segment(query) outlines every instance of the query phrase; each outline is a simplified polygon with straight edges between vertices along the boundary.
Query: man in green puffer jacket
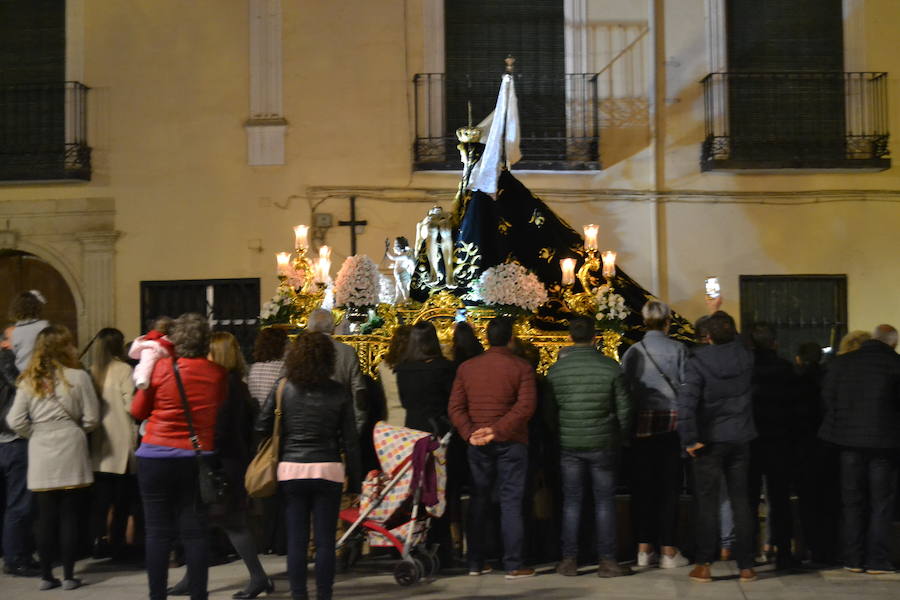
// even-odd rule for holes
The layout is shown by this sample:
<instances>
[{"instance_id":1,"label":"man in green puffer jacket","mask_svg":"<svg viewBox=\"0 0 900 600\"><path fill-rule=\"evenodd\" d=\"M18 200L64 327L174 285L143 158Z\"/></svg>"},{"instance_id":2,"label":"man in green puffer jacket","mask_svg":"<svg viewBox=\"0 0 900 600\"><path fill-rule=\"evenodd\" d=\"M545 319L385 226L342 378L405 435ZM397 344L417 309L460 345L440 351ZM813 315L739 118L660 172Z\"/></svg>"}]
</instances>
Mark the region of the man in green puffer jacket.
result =
<instances>
[{"instance_id":1,"label":"man in green puffer jacket","mask_svg":"<svg viewBox=\"0 0 900 600\"><path fill-rule=\"evenodd\" d=\"M594 349L594 321L589 317L578 316L570 321L569 330L574 345L561 351L561 358L548 371L548 407L551 412L549 421L558 428L560 443L560 460L563 497L562 560L556 570L560 575L577 576L577 557L579 522L581 511L585 471L589 471L594 500L599 563L597 576L612 577L631 574L630 568L619 565L615 558L616 538L616 524L614 498L617 470L622 442L632 427L633 409L618 363Z\"/></svg>"}]
</instances>

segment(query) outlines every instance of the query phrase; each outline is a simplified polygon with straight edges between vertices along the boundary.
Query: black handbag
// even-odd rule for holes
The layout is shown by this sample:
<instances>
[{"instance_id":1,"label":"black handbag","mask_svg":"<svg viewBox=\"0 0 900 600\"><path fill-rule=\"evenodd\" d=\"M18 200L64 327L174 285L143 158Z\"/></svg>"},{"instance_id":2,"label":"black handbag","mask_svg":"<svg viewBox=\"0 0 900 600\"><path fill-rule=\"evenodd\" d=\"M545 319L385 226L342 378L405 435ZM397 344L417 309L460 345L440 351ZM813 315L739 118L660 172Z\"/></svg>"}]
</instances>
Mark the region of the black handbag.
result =
<instances>
[{"instance_id":1,"label":"black handbag","mask_svg":"<svg viewBox=\"0 0 900 600\"><path fill-rule=\"evenodd\" d=\"M191 411L177 364L177 359L172 358L173 370L183 405L185 416L190 434L190 440L196 455L199 475L199 488L201 501L205 504L218 504L225 503L229 495L229 484L223 470L215 461L215 457L203 454L193 423Z\"/></svg>"}]
</instances>

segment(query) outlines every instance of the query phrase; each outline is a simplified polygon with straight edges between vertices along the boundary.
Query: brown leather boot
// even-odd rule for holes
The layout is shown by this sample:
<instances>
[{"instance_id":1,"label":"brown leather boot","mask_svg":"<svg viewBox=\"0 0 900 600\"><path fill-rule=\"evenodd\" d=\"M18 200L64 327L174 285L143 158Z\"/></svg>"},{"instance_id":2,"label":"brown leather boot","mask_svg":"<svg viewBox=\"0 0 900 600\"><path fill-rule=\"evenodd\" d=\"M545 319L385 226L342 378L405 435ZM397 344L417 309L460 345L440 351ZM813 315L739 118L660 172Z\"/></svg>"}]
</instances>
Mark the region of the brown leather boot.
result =
<instances>
[{"instance_id":1,"label":"brown leather boot","mask_svg":"<svg viewBox=\"0 0 900 600\"><path fill-rule=\"evenodd\" d=\"M712 578L709 564L697 564L689 574L690 579L696 582L703 583L707 583L712 582Z\"/></svg>"},{"instance_id":2,"label":"brown leather boot","mask_svg":"<svg viewBox=\"0 0 900 600\"><path fill-rule=\"evenodd\" d=\"M751 582L757 579L757 575L754 569L749 568L747 569L741 569L739 577L740 582L744 583Z\"/></svg>"}]
</instances>

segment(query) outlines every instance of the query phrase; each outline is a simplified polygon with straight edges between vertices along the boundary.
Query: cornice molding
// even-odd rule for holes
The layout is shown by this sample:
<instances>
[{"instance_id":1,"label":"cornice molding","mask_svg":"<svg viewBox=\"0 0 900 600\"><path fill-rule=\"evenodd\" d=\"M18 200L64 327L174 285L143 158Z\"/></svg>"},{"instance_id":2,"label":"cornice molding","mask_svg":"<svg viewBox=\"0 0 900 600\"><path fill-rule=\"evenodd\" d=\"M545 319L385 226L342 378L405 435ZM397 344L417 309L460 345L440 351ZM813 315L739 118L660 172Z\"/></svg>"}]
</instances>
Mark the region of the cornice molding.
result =
<instances>
[{"instance_id":1,"label":"cornice molding","mask_svg":"<svg viewBox=\"0 0 900 600\"><path fill-rule=\"evenodd\" d=\"M562 203L587 203L616 201L678 203L799 205L820 204L839 202L877 202L900 203L900 190L821 190L786 192L768 192L679 190L658 192L639 190L606 189L602 190L572 190L553 188L537 188L532 191L538 196L548 201ZM443 188L435 189L429 188L317 186L307 188L306 196L313 200L354 197L361 199L403 203L429 203L453 200L456 190Z\"/></svg>"}]
</instances>

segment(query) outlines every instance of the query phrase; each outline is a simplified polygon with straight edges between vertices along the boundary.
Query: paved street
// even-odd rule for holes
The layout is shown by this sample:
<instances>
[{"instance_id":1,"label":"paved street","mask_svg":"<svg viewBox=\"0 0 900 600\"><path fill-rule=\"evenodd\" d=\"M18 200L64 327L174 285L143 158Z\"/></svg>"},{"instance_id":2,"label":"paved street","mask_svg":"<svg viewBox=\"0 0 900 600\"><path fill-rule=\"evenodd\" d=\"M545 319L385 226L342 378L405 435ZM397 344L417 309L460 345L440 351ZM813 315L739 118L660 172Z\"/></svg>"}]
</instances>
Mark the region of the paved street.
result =
<instances>
[{"instance_id":1,"label":"paved street","mask_svg":"<svg viewBox=\"0 0 900 600\"><path fill-rule=\"evenodd\" d=\"M715 599L782 600L892 600L900 597L900 575L873 576L852 574L840 569L817 572L800 572L775 576L768 567L759 568L760 580L749 584L739 584L734 563L717 563L712 574L719 579L710 584L695 584L686 577L691 567L667 571L653 569L625 578L602 580L595 577L593 568L585 567L578 578L566 578L556 575L549 564L541 569L537 577L507 582L499 572L480 577L472 577L462 574L445 576L407 588L401 588L395 583L391 574L392 561L368 561L364 559L351 573L339 576L335 591L335 599L388 599L419 598L440 599L493 598L503 600L519 600L543 598L565 600L596 598L613 598L617 600ZM88 584L76 591L37 591L38 580L0 576L0 599L6 600L64 598L68 600L135 600L148 597L144 571L122 569L94 561L81 561L78 566L78 575ZM244 583L246 575L242 563L235 562L210 569L210 599L225 600ZM264 557L264 565L276 580L276 592L269 598L290 598L283 557Z\"/></svg>"}]
</instances>

